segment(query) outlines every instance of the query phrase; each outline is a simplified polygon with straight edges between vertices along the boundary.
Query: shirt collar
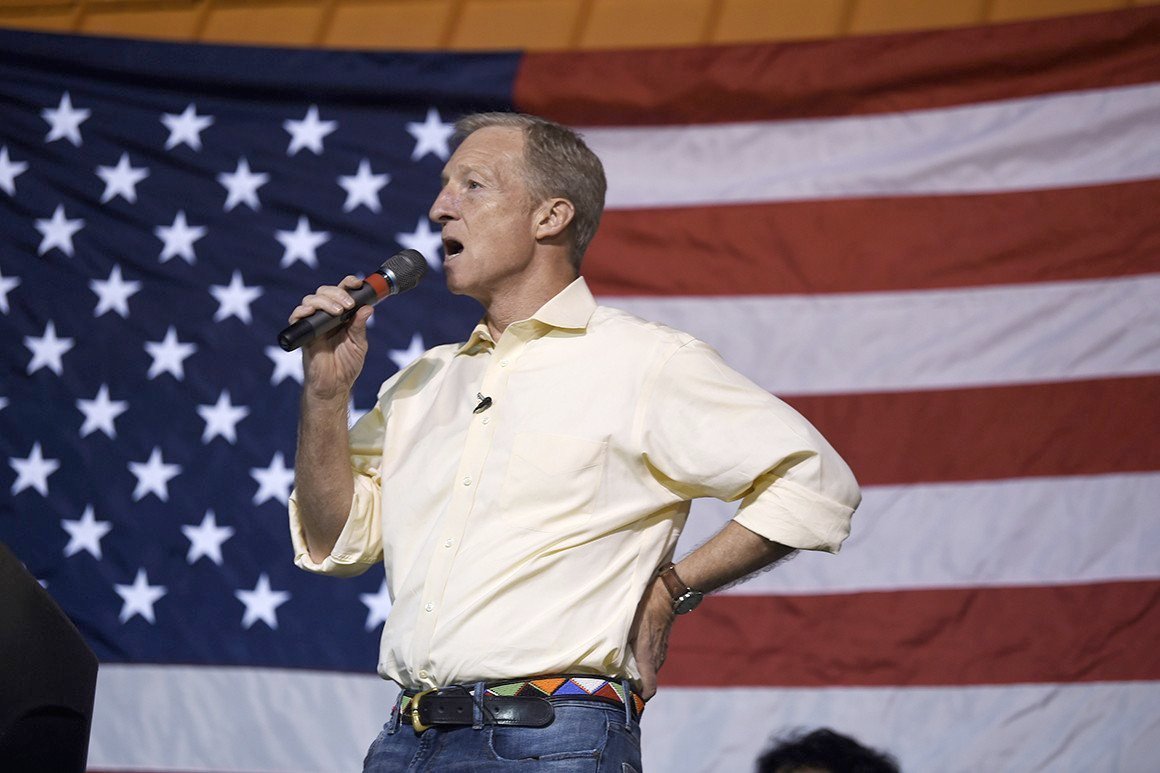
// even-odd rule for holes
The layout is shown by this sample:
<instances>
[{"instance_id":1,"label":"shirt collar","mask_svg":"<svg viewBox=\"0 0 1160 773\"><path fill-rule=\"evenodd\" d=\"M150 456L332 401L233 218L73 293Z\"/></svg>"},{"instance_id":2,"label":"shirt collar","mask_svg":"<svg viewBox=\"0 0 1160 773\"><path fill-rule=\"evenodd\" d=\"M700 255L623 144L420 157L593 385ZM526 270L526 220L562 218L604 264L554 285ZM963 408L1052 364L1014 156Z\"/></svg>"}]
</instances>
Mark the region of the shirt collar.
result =
<instances>
[{"instance_id":1,"label":"shirt collar","mask_svg":"<svg viewBox=\"0 0 1160 773\"><path fill-rule=\"evenodd\" d=\"M596 308L596 303L583 277L578 277L539 309L531 318L553 327L567 329L585 329Z\"/></svg>"},{"instance_id":2,"label":"shirt collar","mask_svg":"<svg viewBox=\"0 0 1160 773\"><path fill-rule=\"evenodd\" d=\"M586 329L597 304L583 277L578 277L536 311L530 319L534 320L553 328L580 330ZM491 336L485 321L481 320L475 327L466 342L457 350L456 354L467 353L482 342L494 345L494 341Z\"/></svg>"}]
</instances>

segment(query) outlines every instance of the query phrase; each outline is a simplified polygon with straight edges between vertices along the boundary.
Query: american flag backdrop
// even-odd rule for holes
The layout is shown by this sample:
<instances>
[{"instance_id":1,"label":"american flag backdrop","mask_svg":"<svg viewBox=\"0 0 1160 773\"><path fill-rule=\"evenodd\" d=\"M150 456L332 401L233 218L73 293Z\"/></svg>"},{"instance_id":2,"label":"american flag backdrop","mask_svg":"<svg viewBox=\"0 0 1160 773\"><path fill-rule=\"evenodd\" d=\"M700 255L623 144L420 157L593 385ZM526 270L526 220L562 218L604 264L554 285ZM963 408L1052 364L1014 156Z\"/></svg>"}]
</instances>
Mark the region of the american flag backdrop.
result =
<instances>
[{"instance_id":1,"label":"american flag backdrop","mask_svg":"<svg viewBox=\"0 0 1160 773\"><path fill-rule=\"evenodd\" d=\"M906 771L1154 771L1160 743L1160 6L1032 23L794 44L572 54L395 54L191 46L0 31L0 535L69 614L101 661L89 765L97 771L333 771L357 769L395 694L373 673L380 625L390 609L380 570L350 581L309 576L293 568L284 506L291 483L300 358L279 351L274 337L302 294L413 246L434 265L418 289L381 305L371 332L372 357L353 398L355 411L369 407L379 382L427 346L464 339L480 309L441 286L439 238L426 220L455 116L479 109L523 109L579 127L609 171L608 209L584 270L599 299L706 339L735 367L803 411L850 462L866 494L840 556L805 555L717 596L677 624L660 691L644 716L646 768L654 773L746 770L774 732L826 725L896 754ZM697 502L682 544L691 549L729 518L729 505Z\"/></svg>"}]
</instances>

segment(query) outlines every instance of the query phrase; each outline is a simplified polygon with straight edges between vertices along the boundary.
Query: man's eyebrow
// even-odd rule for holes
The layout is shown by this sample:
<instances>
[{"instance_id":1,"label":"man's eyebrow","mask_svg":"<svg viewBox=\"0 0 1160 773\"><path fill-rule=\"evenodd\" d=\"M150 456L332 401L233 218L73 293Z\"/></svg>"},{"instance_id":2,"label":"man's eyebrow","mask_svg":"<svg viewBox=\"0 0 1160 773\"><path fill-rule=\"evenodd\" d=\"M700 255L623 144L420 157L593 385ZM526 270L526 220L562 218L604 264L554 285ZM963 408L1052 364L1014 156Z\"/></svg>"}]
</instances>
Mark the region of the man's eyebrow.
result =
<instances>
[{"instance_id":1,"label":"man's eyebrow","mask_svg":"<svg viewBox=\"0 0 1160 773\"><path fill-rule=\"evenodd\" d=\"M440 175L441 184L446 185L451 178L453 173L455 177L474 177L487 175L487 170L479 168L477 165L469 164L462 164L451 170L451 174L446 168Z\"/></svg>"}]
</instances>

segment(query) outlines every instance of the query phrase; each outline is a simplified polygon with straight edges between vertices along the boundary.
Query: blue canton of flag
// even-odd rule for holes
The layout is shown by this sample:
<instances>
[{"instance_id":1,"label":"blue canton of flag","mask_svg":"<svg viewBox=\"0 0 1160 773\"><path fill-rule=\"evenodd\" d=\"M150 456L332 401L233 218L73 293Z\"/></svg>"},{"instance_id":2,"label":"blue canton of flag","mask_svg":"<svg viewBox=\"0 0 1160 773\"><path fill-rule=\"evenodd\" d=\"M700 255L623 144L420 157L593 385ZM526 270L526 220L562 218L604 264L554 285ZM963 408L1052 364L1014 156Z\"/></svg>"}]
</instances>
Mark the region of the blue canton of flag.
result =
<instances>
[{"instance_id":1,"label":"blue canton of flag","mask_svg":"<svg viewBox=\"0 0 1160 773\"><path fill-rule=\"evenodd\" d=\"M380 382L428 346L463 339L480 312L474 302L450 296L441 282L439 234L427 220L455 118L467 111L508 108L517 56L390 55L176 45L2 32L0 50L0 311L3 380L0 386L0 536L40 579L104 662L247 665L366 671L373 670L378 629L390 605L380 571L345 583L312 576L293 568L285 508L291 485L301 358L278 349L274 338L303 294L350 273L368 272L401 248L417 248L435 269L424 285L380 308L372 333L372 354L354 397L356 410L370 407Z\"/></svg>"}]
</instances>

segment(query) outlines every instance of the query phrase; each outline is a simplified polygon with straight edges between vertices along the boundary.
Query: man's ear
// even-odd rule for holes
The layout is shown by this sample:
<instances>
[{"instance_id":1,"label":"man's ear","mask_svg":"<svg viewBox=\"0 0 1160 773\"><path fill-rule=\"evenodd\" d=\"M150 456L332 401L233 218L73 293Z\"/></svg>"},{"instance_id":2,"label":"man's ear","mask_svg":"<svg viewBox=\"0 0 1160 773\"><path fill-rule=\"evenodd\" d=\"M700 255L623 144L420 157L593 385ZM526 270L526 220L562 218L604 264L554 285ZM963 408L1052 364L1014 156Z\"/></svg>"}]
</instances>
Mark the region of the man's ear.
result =
<instances>
[{"instance_id":1,"label":"man's ear","mask_svg":"<svg viewBox=\"0 0 1160 773\"><path fill-rule=\"evenodd\" d=\"M573 205L567 198L554 198L546 201L539 210L539 218L536 224L535 239L540 240L551 240L561 235L574 218L575 213Z\"/></svg>"}]
</instances>

